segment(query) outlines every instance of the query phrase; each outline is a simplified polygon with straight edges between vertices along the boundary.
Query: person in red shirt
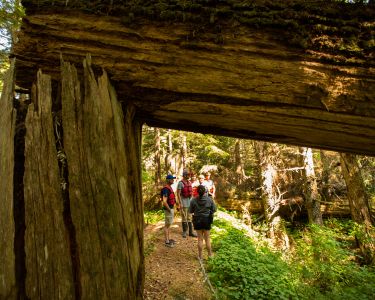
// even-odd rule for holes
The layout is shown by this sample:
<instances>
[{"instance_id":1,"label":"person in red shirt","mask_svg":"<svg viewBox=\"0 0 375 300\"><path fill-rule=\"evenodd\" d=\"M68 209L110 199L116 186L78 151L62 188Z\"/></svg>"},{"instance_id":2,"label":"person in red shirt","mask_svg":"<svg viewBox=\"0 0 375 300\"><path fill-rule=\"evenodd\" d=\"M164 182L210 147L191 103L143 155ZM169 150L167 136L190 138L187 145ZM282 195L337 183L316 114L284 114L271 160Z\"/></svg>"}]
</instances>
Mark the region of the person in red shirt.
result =
<instances>
[{"instance_id":1,"label":"person in red shirt","mask_svg":"<svg viewBox=\"0 0 375 300\"><path fill-rule=\"evenodd\" d=\"M200 184L198 180L196 175L194 174L191 175L191 180L193 196L195 198L196 196L197 198L199 194L198 193L198 187Z\"/></svg>"}]
</instances>

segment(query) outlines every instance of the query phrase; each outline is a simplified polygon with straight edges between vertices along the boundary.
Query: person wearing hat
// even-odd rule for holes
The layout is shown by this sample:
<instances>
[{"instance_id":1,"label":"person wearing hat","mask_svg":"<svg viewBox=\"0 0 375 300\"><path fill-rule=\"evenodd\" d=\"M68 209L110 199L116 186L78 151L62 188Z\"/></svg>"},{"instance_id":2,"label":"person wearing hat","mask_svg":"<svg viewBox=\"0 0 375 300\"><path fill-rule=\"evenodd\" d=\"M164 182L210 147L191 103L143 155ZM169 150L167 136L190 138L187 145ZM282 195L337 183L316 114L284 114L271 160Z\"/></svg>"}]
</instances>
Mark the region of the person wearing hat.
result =
<instances>
[{"instance_id":1,"label":"person wearing hat","mask_svg":"<svg viewBox=\"0 0 375 300\"><path fill-rule=\"evenodd\" d=\"M191 220L191 215L189 211L190 202L192 198L192 185L189 179L189 172L186 170L184 170L182 176L183 174L183 179L178 183L177 188L177 198L181 208L182 228L182 237L186 239L187 233L188 228L189 230L189 236L196 237L198 236L193 232L193 226Z\"/></svg>"},{"instance_id":2,"label":"person wearing hat","mask_svg":"<svg viewBox=\"0 0 375 300\"><path fill-rule=\"evenodd\" d=\"M165 217L165 225L164 229L165 241L165 246L169 247L173 247L175 242L173 239L170 239L170 227L173 223L174 219L174 207L176 204L176 199L172 186L176 177L170 174L166 175L166 180L167 184L162 188L161 193L162 200Z\"/></svg>"}]
</instances>

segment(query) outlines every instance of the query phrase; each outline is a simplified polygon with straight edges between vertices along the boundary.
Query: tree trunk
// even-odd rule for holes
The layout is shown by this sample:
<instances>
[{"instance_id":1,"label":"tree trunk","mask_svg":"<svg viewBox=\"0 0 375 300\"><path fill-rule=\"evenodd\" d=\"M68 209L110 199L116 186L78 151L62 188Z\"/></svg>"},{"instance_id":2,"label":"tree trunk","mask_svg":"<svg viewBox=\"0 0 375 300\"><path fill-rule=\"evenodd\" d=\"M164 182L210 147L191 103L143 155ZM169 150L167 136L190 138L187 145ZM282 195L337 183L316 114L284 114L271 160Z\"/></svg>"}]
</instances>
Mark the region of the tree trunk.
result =
<instances>
[{"instance_id":1,"label":"tree trunk","mask_svg":"<svg viewBox=\"0 0 375 300\"><path fill-rule=\"evenodd\" d=\"M172 140L171 130L169 128L167 131L167 149L165 157L165 170L167 174L169 173L173 173L172 166L172 153L173 149Z\"/></svg>"},{"instance_id":2,"label":"tree trunk","mask_svg":"<svg viewBox=\"0 0 375 300\"><path fill-rule=\"evenodd\" d=\"M26 295L32 299L74 299L74 284L67 229L64 224L63 213L63 199L60 187L59 168L58 164L53 122L52 117L51 80L49 76L42 74L40 70L37 75L37 86L33 88L33 102L29 107L26 119L24 188L25 210L25 221L26 229L25 236L26 268L27 272L26 281Z\"/></svg>"},{"instance_id":3,"label":"tree trunk","mask_svg":"<svg viewBox=\"0 0 375 300\"><path fill-rule=\"evenodd\" d=\"M159 186L161 182L161 154L160 135L160 129L155 127L154 129L155 133L155 158L154 156L155 162L155 186Z\"/></svg>"},{"instance_id":4,"label":"tree trunk","mask_svg":"<svg viewBox=\"0 0 375 300\"><path fill-rule=\"evenodd\" d=\"M236 139L235 142L235 149L234 153L235 157L235 167L236 179L237 185L241 185L243 182L245 178L245 175L243 163L241 155L241 141L240 139Z\"/></svg>"},{"instance_id":5,"label":"tree trunk","mask_svg":"<svg viewBox=\"0 0 375 300\"><path fill-rule=\"evenodd\" d=\"M340 153L340 157L342 173L347 186L348 197L352 220L359 224L363 224L365 227L366 234L368 234L373 222L370 211L369 201L366 193L360 169L355 155L343 153ZM365 264L375 264L375 246L371 241L367 241L363 236L356 236L357 243L361 251Z\"/></svg>"},{"instance_id":6,"label":"tree trunk","mask_svg":"<svg viewBox=\"0 0 375 300\"><path fill-rule=\"evenodd\" d=\"M321 225L323 224L322 216L320 208L320 196L318 191L315 173L314 168L313 156L312 149L303 147L302 149L302 153L304 160L305 171L306 181L304 189L306 190L304 192L305 196L306 206L308 214L309 222Z\"/></svg>"},{"instance_id":7,"label":"tree trunk","mask_svg":"<svg viewBox=\"0 0 375 300\"><path fill-rule=\"evenodd\" d=\"M347 187L349 204L352 218L354 221L360 224L364 224L368 228L373 223L370 212L370 208L367 194L366 193L360 169L355 155L343 153L340 153L341 167L342 171Z\"/></svg>"},{"instance_id":8,"label":"tree trunk","mask_svg":"<svg viewBox=\"0 0 375 300\"><path fill-rule=\"evenodd\" d=\"M14 147L14 142L16 115L16 111L13 107L14 81L14 61L12 61L10 68L5 76L4 85L0 101L0 172L1 176L0 185L0 264L0 299L16 299L17 293L15 266L15 255L14 251L15 235L15 226L13 216L14 211L13 202Z\"/></svg>"},{"instance_id":9,"label":"tree trunk","mask_svg":"<svg viewBox=\"0 0 375 300\"><path fill-rule=\"evenodd\" d=\"M90 66L90 60L84 60L84 98L81 97L80 85L75 68L68 63L62 63L62 117L64 132L64 143L67 159L69 179L69 196L72 222L77 245L74 250L77 257L75 269L82 299L138 299L142 297L143 289L143 220L140 167L141 124L134 123L134 107L124 106L125 116L105 72L97 82Z\"/></svg>"},{"instance_id":10,"label":"tree trunk","mask_svg":"<svg viewBox=\"0 0 375 300\"><path fill-rule=\"evenodd\" d=\"M185 133L183 132L181 132L181 153L182 169L185 169L187 164L187 138Z\"/></svg>"},{"instance_id":11,"label":"tree trunk","mask_svg":"<svg viewBox=\"0 0 375 300\"><path fill-rule=\"evenodd\" d=\"M84 63L84 73L80 78L74 66L62 61L61 84L53 106L50 78L39 71L36 85L32 88L33 101L27 113L24 157L25 165L23 172L14 178L23 177L23 194L14 193L17 183L12 182L14 166L13 151L15 113L12 109L12 87L7 84L0 103L1 174L8 174L0 182L0 236L1 240L0 299L142 299L144 277L143 254L143 213L141 191L140 155L141 151L141 124L134 120L135 108L125 102L124 107L117 101L115 92L105 72L96 80L88 58ZM17 239L24 240L24 244L15 240L15 228L23 226L21 218L12 206L17 204L20 210L24 210L25 231L19 230ZM58 125L53 123L52 114L58 114L51 107L62 107L62 122ZM54 131L58 139L59 151L57 151ZM20 198L24 199L24 208L20 207Z\"/></svg>"},{"instance_id":12,"label":"tree trunk","mask_svg":"<svg viewBox=\"0 0 375 300\"><path fill-rule=\"evenodd\" d=\"M320 150L320 157L322 165L322 173L321 178L322 182L321 189L321 196L324 201L329 201L329 170L330 172L329 160L324 150Z\"/></svg>"}]
</instances>

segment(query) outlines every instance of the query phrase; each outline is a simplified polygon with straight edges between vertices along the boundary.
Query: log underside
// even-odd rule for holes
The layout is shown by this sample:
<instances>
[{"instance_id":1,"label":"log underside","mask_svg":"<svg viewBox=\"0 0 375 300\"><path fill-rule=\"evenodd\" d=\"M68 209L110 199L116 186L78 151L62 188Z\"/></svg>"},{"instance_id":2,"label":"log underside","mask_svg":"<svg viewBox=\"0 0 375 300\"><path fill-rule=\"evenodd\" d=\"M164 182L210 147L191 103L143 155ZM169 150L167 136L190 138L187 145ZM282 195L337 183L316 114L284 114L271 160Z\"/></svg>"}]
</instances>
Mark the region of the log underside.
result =
<instances>
[{"instance_id":1,"label":"log underside","mask_svg":"<svg viewBox=\"0 0 375 300\"><path fill-rule=\"evenodd\" d=\"M99 17L70 11L69 14L35 14L26 18L14 52L17 59L17 84L28 89L37 69L41 68L55 80L59 80L60 58L74 63L81 73L82 59L90 52L93 65L99 74L104 68L115 87L119 101L134 104L137 119L152 126L173 128L204 133L210 133L320 148L375 156L375 72L371 61L356 60L343 64L326 63L328 54L312 51L303 51L280 42L279 31L266 30L262 31L242 26L222 28L220 32L220 42L216 41L219 35L211 30L194 31L189 24L144 21L131 26L123 24L120 18L105 16Z\"/></svg>"}]
</instances>

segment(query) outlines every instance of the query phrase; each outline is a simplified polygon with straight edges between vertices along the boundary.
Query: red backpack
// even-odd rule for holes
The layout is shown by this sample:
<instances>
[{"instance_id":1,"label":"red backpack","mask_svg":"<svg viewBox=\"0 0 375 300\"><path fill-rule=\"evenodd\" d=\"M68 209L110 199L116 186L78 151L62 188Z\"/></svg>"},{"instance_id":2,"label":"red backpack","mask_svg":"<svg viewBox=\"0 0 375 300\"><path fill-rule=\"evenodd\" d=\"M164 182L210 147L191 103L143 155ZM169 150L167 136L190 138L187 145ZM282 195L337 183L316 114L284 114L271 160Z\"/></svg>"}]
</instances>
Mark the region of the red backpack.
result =
<instances>
[{"instance_id":1,"label":"red backpack","mask_svg":"<svg viewBox=\"0 0 375 300\"><path fill-rule=\"evenodd\" d=\"M183 184L183 188L181 189L181 193L184 198L187 198L192 196L192 186L190 181L186 181L182 180L181 181Z\"/></svg>"}]
</instances>

